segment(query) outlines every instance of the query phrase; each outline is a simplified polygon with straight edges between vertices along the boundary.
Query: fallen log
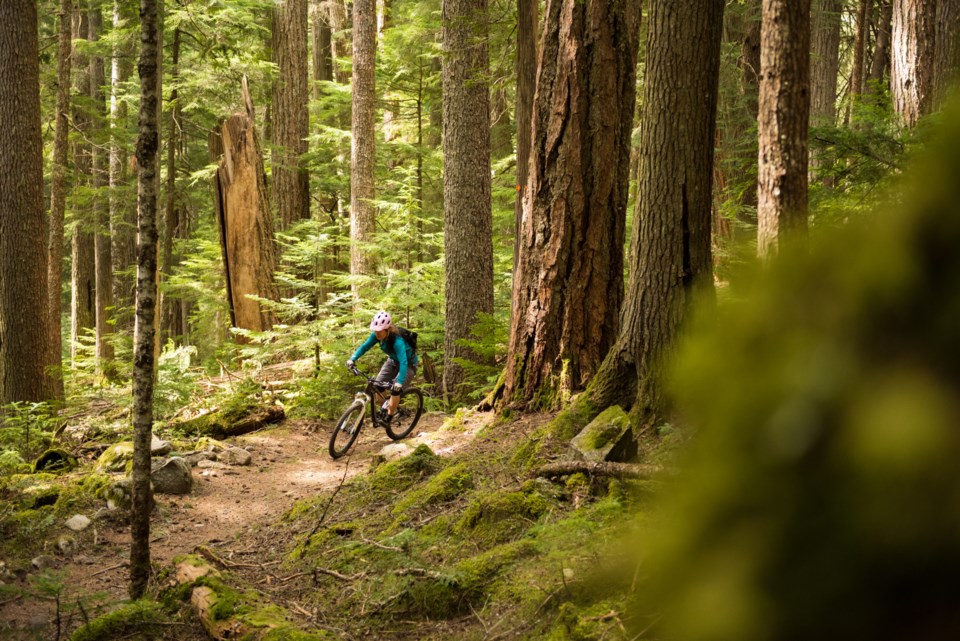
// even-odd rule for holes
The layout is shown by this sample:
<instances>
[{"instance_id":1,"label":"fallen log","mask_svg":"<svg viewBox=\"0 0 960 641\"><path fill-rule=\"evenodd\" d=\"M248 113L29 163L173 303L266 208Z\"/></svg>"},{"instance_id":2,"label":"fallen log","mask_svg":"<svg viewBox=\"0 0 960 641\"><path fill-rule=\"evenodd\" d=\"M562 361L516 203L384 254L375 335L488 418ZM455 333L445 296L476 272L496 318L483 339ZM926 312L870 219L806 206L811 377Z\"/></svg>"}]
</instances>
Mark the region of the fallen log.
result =
<instances>
[{"instance_id":1,"label":"fallen log","mask_svg":"<svg viewBox=\"0 0 960 641\"><path fill-rule=\"evenodd\" d=\"M246 408L239 412L235 410L231 412L213 411L185 420L171 422L169 426L183 433L201 436L209 436L219 439L246 434L263 428L270 424L278 422L285 418L284 409L279 405L254 406Z\"/></svg>"},{"instance_id":2,"label":"fallen log","mask_svg":"<svg viewBox=\"0 0 960 641\"><path fill-rule=\"evenodd\" d=\"M646 480L670 473L661 466L648 464L634 464L610 462L561 461L543 465L534 472L533 477L553 478L580 473L590 476L608 477L622 479L628 478Z\"/></svg>"}]
</instances>

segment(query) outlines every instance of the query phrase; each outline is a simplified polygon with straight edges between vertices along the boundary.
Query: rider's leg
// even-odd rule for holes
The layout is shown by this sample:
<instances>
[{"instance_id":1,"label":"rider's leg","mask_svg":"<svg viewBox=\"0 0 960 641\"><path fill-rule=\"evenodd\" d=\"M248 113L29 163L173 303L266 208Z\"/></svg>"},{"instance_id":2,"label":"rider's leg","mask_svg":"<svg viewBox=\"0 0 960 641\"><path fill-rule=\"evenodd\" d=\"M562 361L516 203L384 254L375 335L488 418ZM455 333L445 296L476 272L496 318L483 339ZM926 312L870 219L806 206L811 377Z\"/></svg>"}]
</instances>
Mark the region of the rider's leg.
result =
<instances>
[{"instance_id":1,"label":"rider's leg","mask_svg":"<svg viewBox=\"0 0 960 641\"><path fill-rule=\"evenodd\" d=\"M375 379L377 382L386 383L391 383L396 377L399 371L399 364L390 357L384 363ZM389 391L378 392L376 394L377 410L381 408L384 402L388 400L389 396Z\"/></svg>"},{"instance_id":2,"label":"rider's leg","mask_svg":"<svg viewBox=\"0 0 960 641\"><path fill-rule=\"evenodd\" d=\"M403 388L406 389L410 387L411 383L415 376L417 371L417 365L408 365L408 370L406 379ZM400 396L398 395L391 395L390 402L388 406L388 413L391 415L395 414L399 404Z\"/></svg>"}]
</instances>

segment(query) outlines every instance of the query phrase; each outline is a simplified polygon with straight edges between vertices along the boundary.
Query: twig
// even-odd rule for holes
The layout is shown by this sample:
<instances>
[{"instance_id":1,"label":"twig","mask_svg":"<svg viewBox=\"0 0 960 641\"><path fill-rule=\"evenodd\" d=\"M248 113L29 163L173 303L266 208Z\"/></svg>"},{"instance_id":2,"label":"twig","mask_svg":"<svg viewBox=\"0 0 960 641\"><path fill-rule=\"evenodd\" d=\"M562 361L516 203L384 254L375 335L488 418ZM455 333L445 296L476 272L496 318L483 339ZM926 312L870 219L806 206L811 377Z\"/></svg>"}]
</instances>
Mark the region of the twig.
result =
<instances>
[{"instance_id":1,"label":"twig","mask_svg":"<svg viewBox=\"0 0 960 641\"><path fill-rule=\"evenodd\" d=\"M347 458L343 475L337 487L327 503L319 520L312 530L305 539L306 543L316 534L324 522L330 507L343 486L346 479L352 455ZM298 559L303 558L309 546L305 545L299 550Z\"/></svg>"},{"instance_id":2,"label":"twig","mask_svg":"<svg viewBox=\"0 0 960 641\"><path fill-rule=\"evenodd\" d=\"M398 552L403 552L402 548L390 546L385 545L375 541L361 537L361 542L383 550Z\"/></svg>"},{"instance_id":3,"label":"twig","mask_svg":"<svg viewBox=\"0 0 960 641\"><path fill-rule=\"evenodd\" d=\"M290 601L290 606L296 611L311 619L314 618L314 614L310 613L294 601Z\"/></svg>"},{"instance_id":4,"label":"twig","mask_svg":"<svg viewBox=\"0 0 960 641\"><path fill-rule=\"evenodd\" d=\"M2 607L10 603L12 603L22 598L23 597L22 593L4 601L0 601L0 607Z\"/></svg>"},{"instance_id":5,"label":"twig","mask_svg":"<svg viewBox=\"0 0 960 641\"><path fill-rule=\"evenodd\" d=\"M402 568L392 571L397 576L412 576L425 577L437 579L443 579L447 577L441 573L421 568Z\"/></svg>"},{"instance_id":6,"label":"twig","mask_svg":"<svg viewBox=\"0 0 960 641\"><path fill-rule=\"evenodd\" d=\"M318 567L313 570L314 575L318 574L322 574L336 578L343 581L349 581L351 582L357 580L366 576L366 573L359 573L351 576L345 575L334 570Z\"/></svg>"},{"instance_id":7,"label":"twig","mask_svg":"<svg viewBox=\"0 0 960 641\"><path fill-rule=\"evenodd\" d=\"M537 469L533 476L540 477L556 477L578 473L583 473L593 476L601 476L619 478L649 479L663 474L665 470L659 465L633 464L606 462L561 461L544 465Z\"/></svg>"},{"instance_id":8,"label":"twig","mask_svg":"<svg viewBox=\"0 0 960 641\"><path fill-rule=\"evenodd\" d=\"M92 574L91 576L98 576L105 573L110 571L128 566L129 562L124 560L123 562L107 568L101 570Z\"/></svg>"}]
</instances>

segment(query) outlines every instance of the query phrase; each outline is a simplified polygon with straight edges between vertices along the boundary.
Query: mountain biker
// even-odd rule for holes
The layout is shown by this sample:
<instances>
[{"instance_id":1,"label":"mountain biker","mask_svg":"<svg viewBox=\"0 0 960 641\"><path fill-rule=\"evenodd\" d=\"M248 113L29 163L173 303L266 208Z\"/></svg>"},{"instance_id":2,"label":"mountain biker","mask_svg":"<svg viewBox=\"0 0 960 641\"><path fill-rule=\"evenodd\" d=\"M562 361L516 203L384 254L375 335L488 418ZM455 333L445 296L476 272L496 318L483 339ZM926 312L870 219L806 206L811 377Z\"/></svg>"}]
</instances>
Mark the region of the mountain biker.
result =
<instances>
[{"instance_id":1,"label":"mountain biker","mask_svg":"<svg viewBox=\"0 0 960 641\"><path fill-rule=\"evenodd\" d=\"M381 410L383 419L389 423L396 411L402 390L409 385L415 376L419 360L414 348L404 340L398 327L393 325L391 315L385 311L379 311L373 317L369 326L371 333L346 362L347 369L353 369L356 363L375 343L379 343L380 348L388 357L376 378L379 382L390 383L390 399Z\"/></svg>"}]
</instances>

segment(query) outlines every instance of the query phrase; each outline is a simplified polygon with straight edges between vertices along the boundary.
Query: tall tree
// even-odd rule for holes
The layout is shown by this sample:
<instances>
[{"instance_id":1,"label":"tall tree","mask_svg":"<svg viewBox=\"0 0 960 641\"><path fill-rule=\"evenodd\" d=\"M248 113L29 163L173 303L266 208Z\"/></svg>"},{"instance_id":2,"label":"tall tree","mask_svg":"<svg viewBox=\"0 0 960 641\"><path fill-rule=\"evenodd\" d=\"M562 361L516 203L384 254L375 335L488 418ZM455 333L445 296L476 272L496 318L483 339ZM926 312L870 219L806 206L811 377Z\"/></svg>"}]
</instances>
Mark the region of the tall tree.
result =
<instances>
[{"instance_id":1,"label":"tall tree","mask_svg":"<svg viewBox=\"0 0 960 641\"><path fill-rule=\"evenodd\" d=\"M623 252L630 163L630 142L636 93L636 72L640 0L580 2L576 0L550 0L546 6L534 109L531 172L520 234L520 256L514 279L512 328L504 394L508 402L526 404L547 387L572 392L583 389L616 339L618 315L623 292Z\"/></svg>"},{"instance_id":2,"label":"tall tree","mask_svg":"<svg viewBox=\"0 0 960 641\"><path fill-rule=\"evenodd\" d=\"M96 281L93 224L88 203L91 186L92 159L90 98L91 94L90 59L88 55L75 53L75 79L77 94L85 99L76 101L74 112L74 122L79 135L74 144L75 184L85 188L78 191L74 209L74 224L71 242L71 358L76 360L81 338L87 330L94 329L96 322ZM75 17L74 31L80 39L89 40L89 14L86 0L80 0Z\"/></svg>"},{"instance_id":3,"label":"tall tree","mask_svg":"<svg viewBox=\"0 0 960 641\"><path fill-rule=\"evenodd\" d=\"M295 222L310 217L309 180L302 156L307 152L308 110L307 0L284 0L275 5L274 11L272 52L279 74L274 86L272 119L274 144L272 158L273 192L281 229L285 229Z\"/></svg>"},{"instance_id":4,"label":"tall tree","mask_svg":"<svg viewBox=\"0 0 960 641\"><path fill-rule=\"evenodd\" d=\"M938 0L936 19L937 28L934 55L933 108L937 109L941 108L943 102L956 78L958 69L960 49L960 0Z\"/></svg>"},{"instance_id":5,"label":"tall tree","mask_svg":"<svg viewBox=\"0 0 960 641\"><path fill-rule=\"evenodd\" d=\"M179 95L179 71L180 51L182 42L181 31L178 27L174 31L171 46L169 116L167 151L166 198L163 230L161 244L161 278L165 281L171 277L175 268L174 239L184 237L185 217L178 199L176 178L177 172L177 159L182 147L182 111ZM183 304L181 300L161 294L160 309L162 316L162 341L182 337L186 330L183 315Z\"/></svg>"},{"instance_id":6,"label":"tall tree","mask_svg":"<svg viewBox=\"0 0 960 641\"><path fill-rule=\"evenodd\" d=\"M724 0L652 0L648 11L645 79L643 87L638 197L630 246L630 269L618 337L580 402L590 405L587 416L614 404L631 407L637 420L647 424L666 412L661 376L662 365L697 300L713 298L712 256L710 243L713 163L720 50Z\"/></svg>"},{"instance_id":7,"label":"tall tree","mask_svg":"<svg viewBox=\"0 0 960 641\"><path fill-rule=\"evenodd\" d=\"M904 125L912 128L920 117L931 112L933 104L937 26L936 20L938 0L894 0L892 11L892 38L891 89L894 108Z\"/></svg>"},{"instance_id":8,"label":"tall tree","mask_svg":"<svg viewBox=\"0 0 960 641\"><path fill-rule=\"evenodd\" d=\"M130 595L135 599L143 596L150 574L150 553L149 540L152 497L150 482L150 466L155 368L155 347L156 337L155 318L157 291L157 230L158 172L160 81L159 73L160 37L158 9L162 0L140 0L141 46L138 67L141 86L141 96L136 153L138 169L138 222L136 314L134 338L133 403L134 453L132 474L131 545L130 569L131 575Z\"/></svg>"},{"instance_id":9,"label":"tall tree","mask_svg":"<svg viewBox=\"0 0 960 641\"><path fill-rule=\"evenodd\" d=\"M868 77L867 92L875 93L883 84L885 76L889 71L890 63L891 24L892 18L892 0L880 0L880 4L877 14L876 30L877 34Z\"/></svg>"},{"instance_id":10,"label":"tall tree","mask_svg":"<svg viewBox=\"0 0 960 641\"><path fill-rule=\"evenodd\" d=\"M373 202L375 194L375 163L376 159L375 122L376 99L375 70L377 39L377 17L375 0L355 0L353 7L353 75L351 169L351 201L350 205L351 227L351 274L358 276L372 273L373 267L366 244L372 241L375 228L375 208ZM353 293L359 297L360 288L355 284Z\"/></svg>"},{"instance_id":11,"label":"tall tree","mask_svg":"<svg viewBox=\"0 0 960 641\"><path fill-rule=\"evenodd\" d=\"M464 378L464 369L455 359L478 360L477 355L458 342L469 337L479 314L493 312L493 254L490 155L490 131L487 40L488 34L488 0L442 0L443 93L444 229L446 304L444 350L444 390L455 394Z\"/></svg>"},{"instance_id":12,"label":"tall tree","mask_svg":"<svg viewBox=\"0 0 960 641\"><path fill-rule=\"evenodd\" d=\"M763 0L763 15L762 48L758 135L759 139L758 252L762 258L776 253L780 243L787 235L804 236L807 230L808 174L808 124L810 104L809 87L810 0Z\"/></svg>"},{"instance_id":13,"label":"tall tree","mask_svg":"<svg viewBox=\"0 0 960 641\"><path fill-rule=\"evenodd\" d=\"M61 299L63 258L65 246L65 211L67 187L67 164L68 160L70 92L73 6L72 0L61 0L59 11L59 35L57 65L57 83L54 143L51 177L51 205L49 222L47 293L48 297L49 323L48 335L51 369L52 397L64 400L64 388L62 372L62 303Z\"/></svg>"},{"instance_id":14,"label":"tall tree","mask_svg":"<svg viewBox=\"0 0 960 641\"><path fill-rule=\"evenodd\" d=\"M94 216L94 254L96 299L95 304L96 346L97 367L100 372L109 375L112 369L111 362L114 356L113 346L109 339L112 329L111 317L113 306L112 258L108 196L105 189L109 183L109 153L99 144L94 144L91 153L91 163L93 195L92 207ZM92 114L92 130L97 132L97 140L104 139L103 133L107 125L107 108L105 91L105 68L103 56L95 54L90 57L90 79ZM99 5L93 4L90 10L88 38L91 42L98 41L102 30L102 12Z\"/></svg>"},{"instance_id":15,"label":"tall tree","mask_svg":"<svg viewBox=\"0 0 960 641\"><path fill-rule=\"evenodd\" d=\"M41 401L49 399L50 385L45 379L45 367L48 363L47 230L44 207L42 146L41 135L38 27L37 5L33 0L6 0L0 4L0 117L5 125L0 128L0 405L20 401Z\"/></svg>"},{"instance_id":16,"label":"tall tree","mask_svg":"<svg viewBox=\"0 0 960 641\"><path fill-rule=\"evenodd\" d=\"M813 0L811 11L811 41L810 84L811 88L810 125L816 127L833 127L836 123L836 110L839 61L840 29L841 25L841 0ZM829 159L822 154L812 156L811 161L814 169L829 163ZM824 185L829 186L832 182L832 178L824 177Z\"/></svg>"},{"instance_id":17,"label":"tall tree","mask_svg":"<svg viewBox=\"0 0 960 641\"><path fill-rule=\"evenodd\" d=\"M518 263L523 202L529 171L529 163L532 135L531 130L534 94L536 82L536 47L538 19L538 0L517 0L518 17L517 36L516 123L517 127L516 142L517 170L514 231L515 235L514 250L514 265Z\"/></svg>"},{"instance_id":18,"label":"tall tree","mask_svg":"<svg viewBox=\"0 0 960 641\"><path fill-rule=\"evenodd\" d=\"M864 92L865 86L865 78L870 36L870 27L872 23L872 8L875 0L859 0L855 36L853 47L853 60L848 91L851 105L855 103Z\"/></svg>"}]
</instances>

